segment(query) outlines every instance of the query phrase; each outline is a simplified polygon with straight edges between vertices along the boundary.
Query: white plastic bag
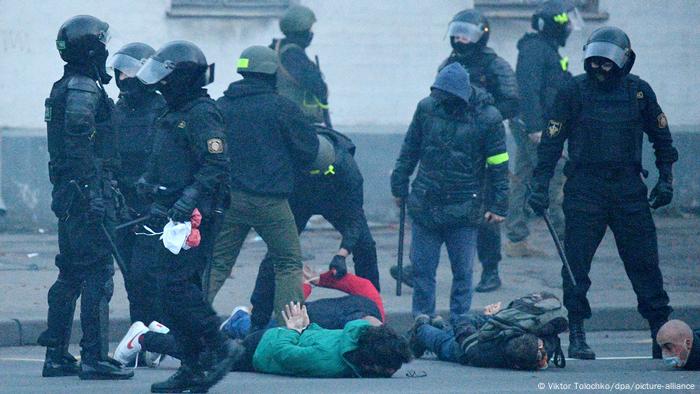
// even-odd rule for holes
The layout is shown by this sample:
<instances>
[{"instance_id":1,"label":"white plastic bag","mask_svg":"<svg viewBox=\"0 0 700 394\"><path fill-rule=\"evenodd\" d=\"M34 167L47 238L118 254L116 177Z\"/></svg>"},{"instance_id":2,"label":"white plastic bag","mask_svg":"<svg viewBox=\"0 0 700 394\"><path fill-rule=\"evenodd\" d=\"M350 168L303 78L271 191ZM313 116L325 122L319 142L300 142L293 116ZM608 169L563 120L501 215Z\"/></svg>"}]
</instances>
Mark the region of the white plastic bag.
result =
<instances>
[{"instance_id":1,"label":"white plastic bag","mask_svg":"<svg viewBox=\"0 0 700 394\"><path fill-rule=\"evenodd\" d=\"M163 230L163 233L160 238L163 242L164 246L175 255L179 254L181 249L190 249L186 245L187 239L191 232L191 222L189 221L183 223L170 220L165 226Z\"/></svg>"}]
</instances>

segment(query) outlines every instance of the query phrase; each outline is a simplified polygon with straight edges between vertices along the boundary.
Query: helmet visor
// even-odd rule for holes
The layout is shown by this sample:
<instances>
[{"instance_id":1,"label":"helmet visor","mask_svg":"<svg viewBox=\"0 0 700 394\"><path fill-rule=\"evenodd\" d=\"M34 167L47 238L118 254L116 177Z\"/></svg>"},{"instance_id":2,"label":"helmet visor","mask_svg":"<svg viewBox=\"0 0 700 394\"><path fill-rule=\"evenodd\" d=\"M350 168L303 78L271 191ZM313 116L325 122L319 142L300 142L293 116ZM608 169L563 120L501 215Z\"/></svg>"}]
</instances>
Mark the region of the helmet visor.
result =
<instances>
[{"instance_id":1,"label":"helmet visor","mask_svg":"<svg viewBox=\"0 0 700 394\"><path fill-rule=\"evenodd\" d=\"M111 57L108 63L108 68L112 70L117 70L128 77L131 78L135 77L141 66L145 63L146 59L137 59L128 55L117 53Z\"/></svg>"},{"instance_id":2,"label":"helmet visor","mask_svg":"<svg viewBox=\"0 0 700 394\"><path fill-rule=\"evenodd\" d=\"M585 25L585 23L578 9L574 7L573 9L567 12L567 16L570 23L571 29L577 31L582 30Z\"/></svg>"},{"instance_id":3,"label":"helmet visor","mask_svg":"<svg viewBox=\"0 0 700 394\"><path fill-rule=\"evenodd\" d=\"M138 71L135 76L146 85L152 85L159 82L172 73L175 69L175 64L171 61L161 61L152 57L148 59Z\"/></svg>"},{"instance_id":4,"label":"helmet visor","mask_svg":"<svg viewBox=\"0 0 700 394\"><path fill-rule=\"evenodd\" d=\"M97 36L98 40L106 46L108 44L112 37L111 32L109 27L107 27L107 29L100 31Z\"/></svg>"},{"instance_id":5,"label":"helmet visor","mask_svg":"<svg viewBox=\"0 0 700 394\"><path fill-rule=\"evenodd\" d=\"M484 34L485 30L484 25L480 24L478 25L466 22L456 21L452 21L448 26L447 37L457 37L468 40L469 42L474 43L478 42Z\"/></svg>"},{"instance_id":6,"label":"helmet visor","mask_svg":"<svg viewBox=\"0 0 700 394\"><path fill-rule=\"evenodd\" d=\"M616 45L609 42L590 42L584 48L584 59L588 59L594 57L600 57L608 59L615 63L619 68L623 68L625 65L629 57L629 53Z\"/></svg>"}]
</instances>

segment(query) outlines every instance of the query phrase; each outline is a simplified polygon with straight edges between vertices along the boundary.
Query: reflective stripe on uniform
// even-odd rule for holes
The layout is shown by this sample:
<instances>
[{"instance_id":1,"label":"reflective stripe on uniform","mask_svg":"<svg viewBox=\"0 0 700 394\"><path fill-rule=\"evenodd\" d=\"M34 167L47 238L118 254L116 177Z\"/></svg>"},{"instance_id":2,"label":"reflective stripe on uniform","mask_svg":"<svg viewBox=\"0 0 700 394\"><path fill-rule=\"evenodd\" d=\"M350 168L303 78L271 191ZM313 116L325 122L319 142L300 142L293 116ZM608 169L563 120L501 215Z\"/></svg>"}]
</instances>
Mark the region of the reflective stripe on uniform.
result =
<instances>
[{"instance_id":1,"label":"reflective stripe on uniform","mask_svg":"<svg viewBox=\"0 0 700 394\"><path fill-rule=\"evenodd\" d=\"M487 164L492 166L501 164L507 162L509 159L508 152L498 154L488 157L486 161L488 163Z\"/></svg>"}]
</instances>

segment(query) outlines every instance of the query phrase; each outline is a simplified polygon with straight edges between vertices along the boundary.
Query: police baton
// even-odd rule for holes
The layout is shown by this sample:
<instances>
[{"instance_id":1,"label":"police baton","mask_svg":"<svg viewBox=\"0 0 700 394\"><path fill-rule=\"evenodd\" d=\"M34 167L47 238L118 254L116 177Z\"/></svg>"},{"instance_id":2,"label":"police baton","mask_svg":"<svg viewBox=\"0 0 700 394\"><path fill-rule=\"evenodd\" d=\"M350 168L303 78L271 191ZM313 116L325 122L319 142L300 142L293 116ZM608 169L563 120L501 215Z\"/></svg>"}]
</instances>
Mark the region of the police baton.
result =
<instances>
[{"instance_id":1,"label":"police baton","mask_svg":"<svg viewBox=\"0 0 700 394\"><path fill-rule=\"evenodd\" d=\"M110 245L112 250L112 254L116 260L117 264L121 271L123 276L127 276L127 272L126 266L111 235L110 234L105 225L101 220L100 227L104 235L108 241ZM79 184L75 180L71 180L70 183L73 184L79 195L82 199L86 199Z\"/></svg>"},{"instance_id":2,"label":"police baton","mask_svg":"<svg viewBox=\"0 0 700 394\"><path fill-rule=\"evenodd\" d=\"M405 199L402 197L400 205L399 232L398 249L397 258L397 262L398 270L396 282L396 295L401 297L402 293L403 267L403 257L405 225L406 207Z\"/></svg>"},{"instance_id":3,"label":"police baton","mask_svg":"<svg viewBox=\"0 0 700 394\"><path fill-rule=\"evenodd\" d=\"M574 287L576 287L577 283L574 277L573 273L566 257L562 246L559 238L551 223L549 218L547 212L543 212L542 215L543 218L551 235L556 247L560 258L563 264L567 271L571 281Z\"/></svg>"},{"instance_id":4,"label":"police baton","mask_svg":"<svg viewBox=\"0 0 700 394\"><path fill-rule=\"evenodd\" d=\"M129 228L133 226L147 221L151 219L151 215L147 214L136 219L125 222L116 226L115 229L117 231L127 228Z\"/></svg>"}]
</instances>

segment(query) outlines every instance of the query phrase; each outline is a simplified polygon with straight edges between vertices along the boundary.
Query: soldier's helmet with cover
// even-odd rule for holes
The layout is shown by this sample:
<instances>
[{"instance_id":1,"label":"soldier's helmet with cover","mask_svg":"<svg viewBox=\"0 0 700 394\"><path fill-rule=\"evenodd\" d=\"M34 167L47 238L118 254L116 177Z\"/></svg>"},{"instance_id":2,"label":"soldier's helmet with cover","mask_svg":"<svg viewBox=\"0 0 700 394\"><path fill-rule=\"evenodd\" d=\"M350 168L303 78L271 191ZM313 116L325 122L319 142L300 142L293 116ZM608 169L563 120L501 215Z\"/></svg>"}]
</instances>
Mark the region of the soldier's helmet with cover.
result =
<instances>
[{"instance_id":1,"label":"soldier's helmet with cover","mask_svg":"<svg viewBox=\"0 0 700 394\"><path fill-rule=\"evenodd\" d=\"M284 14L280 20L279 25L281 31L286 35L293 33L297 33L309 31L314 23L317 21L314 13L310 8L300 5L293 5Z\"/></svg>"},{"instance_id":2,"label":"soldier's helmet with cover","mask_svg":"<svg viewBox=\"0 0 700 394\"><path fill-rule=\"evenodd\" d=\"M532 16L531 23L532 28L553 39L555 39L560 46L565 46L566 41L573 30L580 30L584 24L583 20L578 10L573 2L569 0L548 0L541 4Z\"/></svg>"},{"instance_id":3,"label":"soldier's helmet with cover","mask_svg":"<svg viewBox=\"0 0 700 394\"><path fill-rule=\"evenodd\" d=\"M584 52L584 68L589 75L607 72L614 76L620 77L628 74L631 70L637 57L631 47L631 41L625 32L617 27L606 26L597 29L591 34L583 48ZM594 69L591 64L595 62L596 58L601 58L606 59L612 62L613 66L612 70L605 70L600 66Z\"/></svg>"},{"instance_id":4,"label":"soldier's helmet with cover","mask_svg":"<svg viewBox=\"0 0 700 394\"><path fill-rule=\"evenodd\" d=\"M317 136L319 144L318 152L314 161L309 168L308 173L313 176L328 176L336 174L334 166L336 159L334 144L329 138L322 134L317 133Z\"/></svg>"},{"instance_id":5,"label":"soldier's helmet with cover","mask_svg":"<svg viewBox=\"0 0 700 394\"><path fill-rule=\"evenodd\" d=\"M243 51L240 56L237 63L237 73L244 75L248 73L275 75L279 66L278 54L273 50L264 46L251 46Z\"/></svg>"},{"instance_id":6,"label":"soldier's helmet with cover","mask_svg":"<svg viewBox=\"0 0 700 394\"><path fill-rule=\"evenodd\" d=\"M447 35L450 39L451 47L459 54L467 54L475 52L486 46L490 35L490 28L488 19L479 11L472 9L468 9L460 12L455 15L448 26Z\"/></svg>"},{"instance_id":7,"label":"soldier's helmet with cover","mask_svg":"<svg viewBox=\"0 0 700 394\"><path fill-rule=\"evenodd\" d=\"M56 46L61 57L66 63L76 65L95 67L102 82L106 83L111 79L107 73L105 65L108 54L106 46L110 39L109 24L95 17L88 15L77 15L65 21L59 29L56 40Z\"/></svg>"},{"instance_id":8,"label":"soldier's helmet with cover","mask_svg":"<svg viewBox=\"0 0 700 394\"><path fill-rule=\"evenodd\" d=\"M208 64L205 56L199 47L189 41L173 41L164 45L151 57L145 63L135 75L144 85L155 85L169 103L179 99L188 93L196 91L214 81L214 64Z\"/></svg>"}]
</instances>

